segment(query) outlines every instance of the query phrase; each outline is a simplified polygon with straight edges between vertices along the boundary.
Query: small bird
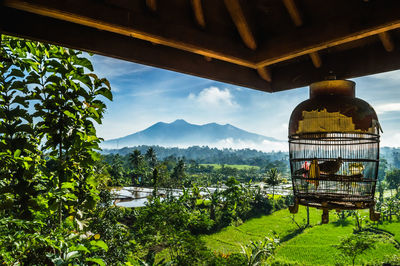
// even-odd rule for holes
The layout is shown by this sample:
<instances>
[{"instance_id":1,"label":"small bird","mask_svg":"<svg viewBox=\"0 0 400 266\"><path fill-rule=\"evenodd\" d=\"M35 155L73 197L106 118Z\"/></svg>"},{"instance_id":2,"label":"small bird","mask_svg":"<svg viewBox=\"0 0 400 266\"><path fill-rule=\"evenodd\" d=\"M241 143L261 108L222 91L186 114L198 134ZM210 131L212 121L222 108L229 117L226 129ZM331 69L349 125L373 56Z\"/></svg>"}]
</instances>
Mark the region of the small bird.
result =
<instances>
[{"instance_id":1,"label":"small bird","mask_svg":"<svg viewBox=\"0 0 400 266\"><path fill-rule=\"evenodd\" d=\"M305 178L309 171L309 164L306 160L302 165L300 169L295 170L294 174L297 175L301 175Z\"/></svg>"},{"instance_id":2,"label":"small bird","mask_svg":"<svg viewBox=\"0 0 400 266\"><path fill-rule=\"evenodd\" d=\"M338 157L338 158L332 161L326 161L322 163L318 164L320 171L321 172L325 174L330 174L328 175L334 174L339 171L340 168L343 162L342 158L340 157Z\"/></svg>"}]
</instances>

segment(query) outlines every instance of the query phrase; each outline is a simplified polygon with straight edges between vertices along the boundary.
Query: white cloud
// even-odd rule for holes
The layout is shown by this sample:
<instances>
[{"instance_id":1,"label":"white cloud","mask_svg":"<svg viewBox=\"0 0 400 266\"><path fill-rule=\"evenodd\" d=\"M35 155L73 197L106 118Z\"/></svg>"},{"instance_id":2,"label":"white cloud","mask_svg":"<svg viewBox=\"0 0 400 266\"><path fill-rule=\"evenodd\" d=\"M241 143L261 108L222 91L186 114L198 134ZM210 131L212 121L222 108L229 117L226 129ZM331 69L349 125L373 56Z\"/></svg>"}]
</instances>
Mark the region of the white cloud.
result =
<instances>
[{"instance_id":1,"label":"white cloud","mask_svg":"<svg viewBox=\"0 0 400 266\"><path fill-rule=\"evenodd\" d=\"M388 133L384 133L386 134L382 134L381 138L381 142L380 146L382 147L386 146L393 147L400 147L400 133L394 133L392 134Z\"/></svg>"},{"instance_id":2,"label":"white cloud","mask_svg":"<svg viewBox=\"0 0 400 266\"><path fill-rule=\"evenodd\" d=\"M208 145L211 147L215 147L221 149L225 148L240 149L253 149L265 152L278 151L288 151L288 143L286 142L274 142L266 140L262 141L261 143L259 142L244 141L236 139L231 138L227 138L219 141L213 145Z\"/></svg>"},{"instance_id":3,"label":"white cloud","mask_svg":"<svg viewBox=\"0 0 400 266\"><path fill-rule=\"evenodd\" d=\"M388 112L396 111L400 111L400 103L388 103L384 104L378 105L375 107L375 109L378 114L382 114Z\"/></svg>"},{"instance_id":4,"label":"white cloud","mask_svg":"<svg viewBox=\"0 0 400 266\"><path fill-rule=\"evenodd\" d=\"M189 94L188 99L196 102L204 107L238 107L238 105L234 100L234 98L229 89L225 88L226 89L220 89L217 87L211 86L213 87L206 88L201 91L198 95L191 93Z\"/></svg>"}]
</instances>

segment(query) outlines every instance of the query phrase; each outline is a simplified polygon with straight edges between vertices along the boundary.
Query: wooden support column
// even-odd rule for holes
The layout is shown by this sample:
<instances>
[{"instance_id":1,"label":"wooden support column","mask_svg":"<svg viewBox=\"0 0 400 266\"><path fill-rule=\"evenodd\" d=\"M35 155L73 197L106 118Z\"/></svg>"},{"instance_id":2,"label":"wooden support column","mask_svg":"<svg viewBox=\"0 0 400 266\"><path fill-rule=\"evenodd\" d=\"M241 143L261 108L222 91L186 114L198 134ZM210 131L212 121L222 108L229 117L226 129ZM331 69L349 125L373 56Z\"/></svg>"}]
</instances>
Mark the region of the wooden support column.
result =
<instances>
[{"instance_id":1,"label":"wooden support column","mask_svg":"<svg viewBox=\"0 0 400 266\"><path fill-rule=\"evenodd\" d=\"M205 28L206 25L203 11L202 4L202 0L191 0L191 3L193 10L196 22L201 28Z\"/></svg>"},{"instance_id":2,"label":"wooden support column","mask_svg":"<svg viewBox=\"0 0 400 266\"><path fill-rule=\"evenodd\" d=\"M247 20L245 16L242 8L239 2L239 0L224 0L225 4L236 27L243 41L247 47L253 50L257 49L257 44L255 39L253 35Z\"/></svg>"},{"instance_id":3,"label":"wooden support column","mask_svg":"<svg viewBox=\"0 0 400 266\"><path fill-rule=\"evenodd\" d=\"M380 33L378 35L384 47L387 52L392 52L394 49L394 44L392 40L391 36L388 31Z\"/></svg>"}]
</instances>

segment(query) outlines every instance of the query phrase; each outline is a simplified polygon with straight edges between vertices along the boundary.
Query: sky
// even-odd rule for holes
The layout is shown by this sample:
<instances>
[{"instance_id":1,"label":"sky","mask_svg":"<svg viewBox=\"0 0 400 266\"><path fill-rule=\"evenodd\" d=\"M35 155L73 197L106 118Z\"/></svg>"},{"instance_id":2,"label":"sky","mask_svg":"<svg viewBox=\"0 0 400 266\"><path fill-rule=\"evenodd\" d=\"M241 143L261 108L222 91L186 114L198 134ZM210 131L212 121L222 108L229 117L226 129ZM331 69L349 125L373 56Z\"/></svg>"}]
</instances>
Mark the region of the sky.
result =
<instances>
[{"instance_id":1,"label":"sky","mask_svg":"<svg viewBox=\"0 0 400 266\"><path fill-rule=\"evenodd\" d=\"M203 124L215 122L221 124L230 124L251 132L287 141L288 131L288 123L292 110L301 102L309 98L309 88L305 87L276 93L268 93L175 72L96 55L90 58L94 66L94 71L98 76L107 78L111 84L114 101L106 101L107 109L102 124L97 126L98 135L106 140L125 136L143 130L160 121L169 123L179 119L183 119L192 124ZM372 105L377 113L384 132L381 136L381 146L400 147L400 71L394 71L353 79L356 83L356 97L363 99Z\"/></svg>"}]
</instances>

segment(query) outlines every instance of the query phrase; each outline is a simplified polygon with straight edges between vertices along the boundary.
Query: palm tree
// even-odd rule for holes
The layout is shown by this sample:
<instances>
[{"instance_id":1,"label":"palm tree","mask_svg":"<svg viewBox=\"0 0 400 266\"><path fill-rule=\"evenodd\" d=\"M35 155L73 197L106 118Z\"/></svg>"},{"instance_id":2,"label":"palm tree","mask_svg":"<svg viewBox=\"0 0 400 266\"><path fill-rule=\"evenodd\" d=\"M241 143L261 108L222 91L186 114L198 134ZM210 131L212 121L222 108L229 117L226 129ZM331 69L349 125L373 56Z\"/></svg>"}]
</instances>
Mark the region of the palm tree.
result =
<instances>
[{"instance_id":1,"label":"palm tree","mask_svg":"<svg viewBox=\"0 0 400 266\"><path fill-rule=\"evenodd\" d=\"M143 156L142 156L140 151L136 149L131 153L129 155L129 160L133 167L133 170L132 183L134 183L134 179L138 179L140 179L139 178L143 171ZM140 180L142 182L143 180ZM141 178L143 179L143 177Z\"/></svg>"},{"instance_id":2,"label":"palm tree","mask_svg":"<svg viewBox=\"0 0 400 266\"><path fill-rule=\"evenodd\" d=\"M265 181L268 185L272 186L273 190L273 199L274 197L274 192L275 186L279 184L281 179L281 175L278 171L277 168L272 168L268 170L266 174L267 174L267 177Z\"/></svg>"},{"instance_id":3,"label":"palm tree","mask_svg":"<svg viewBox=\"0 0 400 266\"><path fill-rule=\"evenodd\" d=\"M153 170L154 168L155 167L157 163L157 159L155 151L153 148L154 147L150 147L147 151L145 155L145 159L146 159L149 165Z\"/></svg>"},{"instance_id":4,"label":"palm tree","mask_svg":"<svg viewBox=\"0 0 400 266\"><path fill-rule=\"evenodd\" d=\"M132 164L133 168L136 169L140 167L141 165L142 159L143 161L143 156L142 156L140 151L136 149L131 153L129 155L129 160Z\"/></svg>"}]
</instances>

